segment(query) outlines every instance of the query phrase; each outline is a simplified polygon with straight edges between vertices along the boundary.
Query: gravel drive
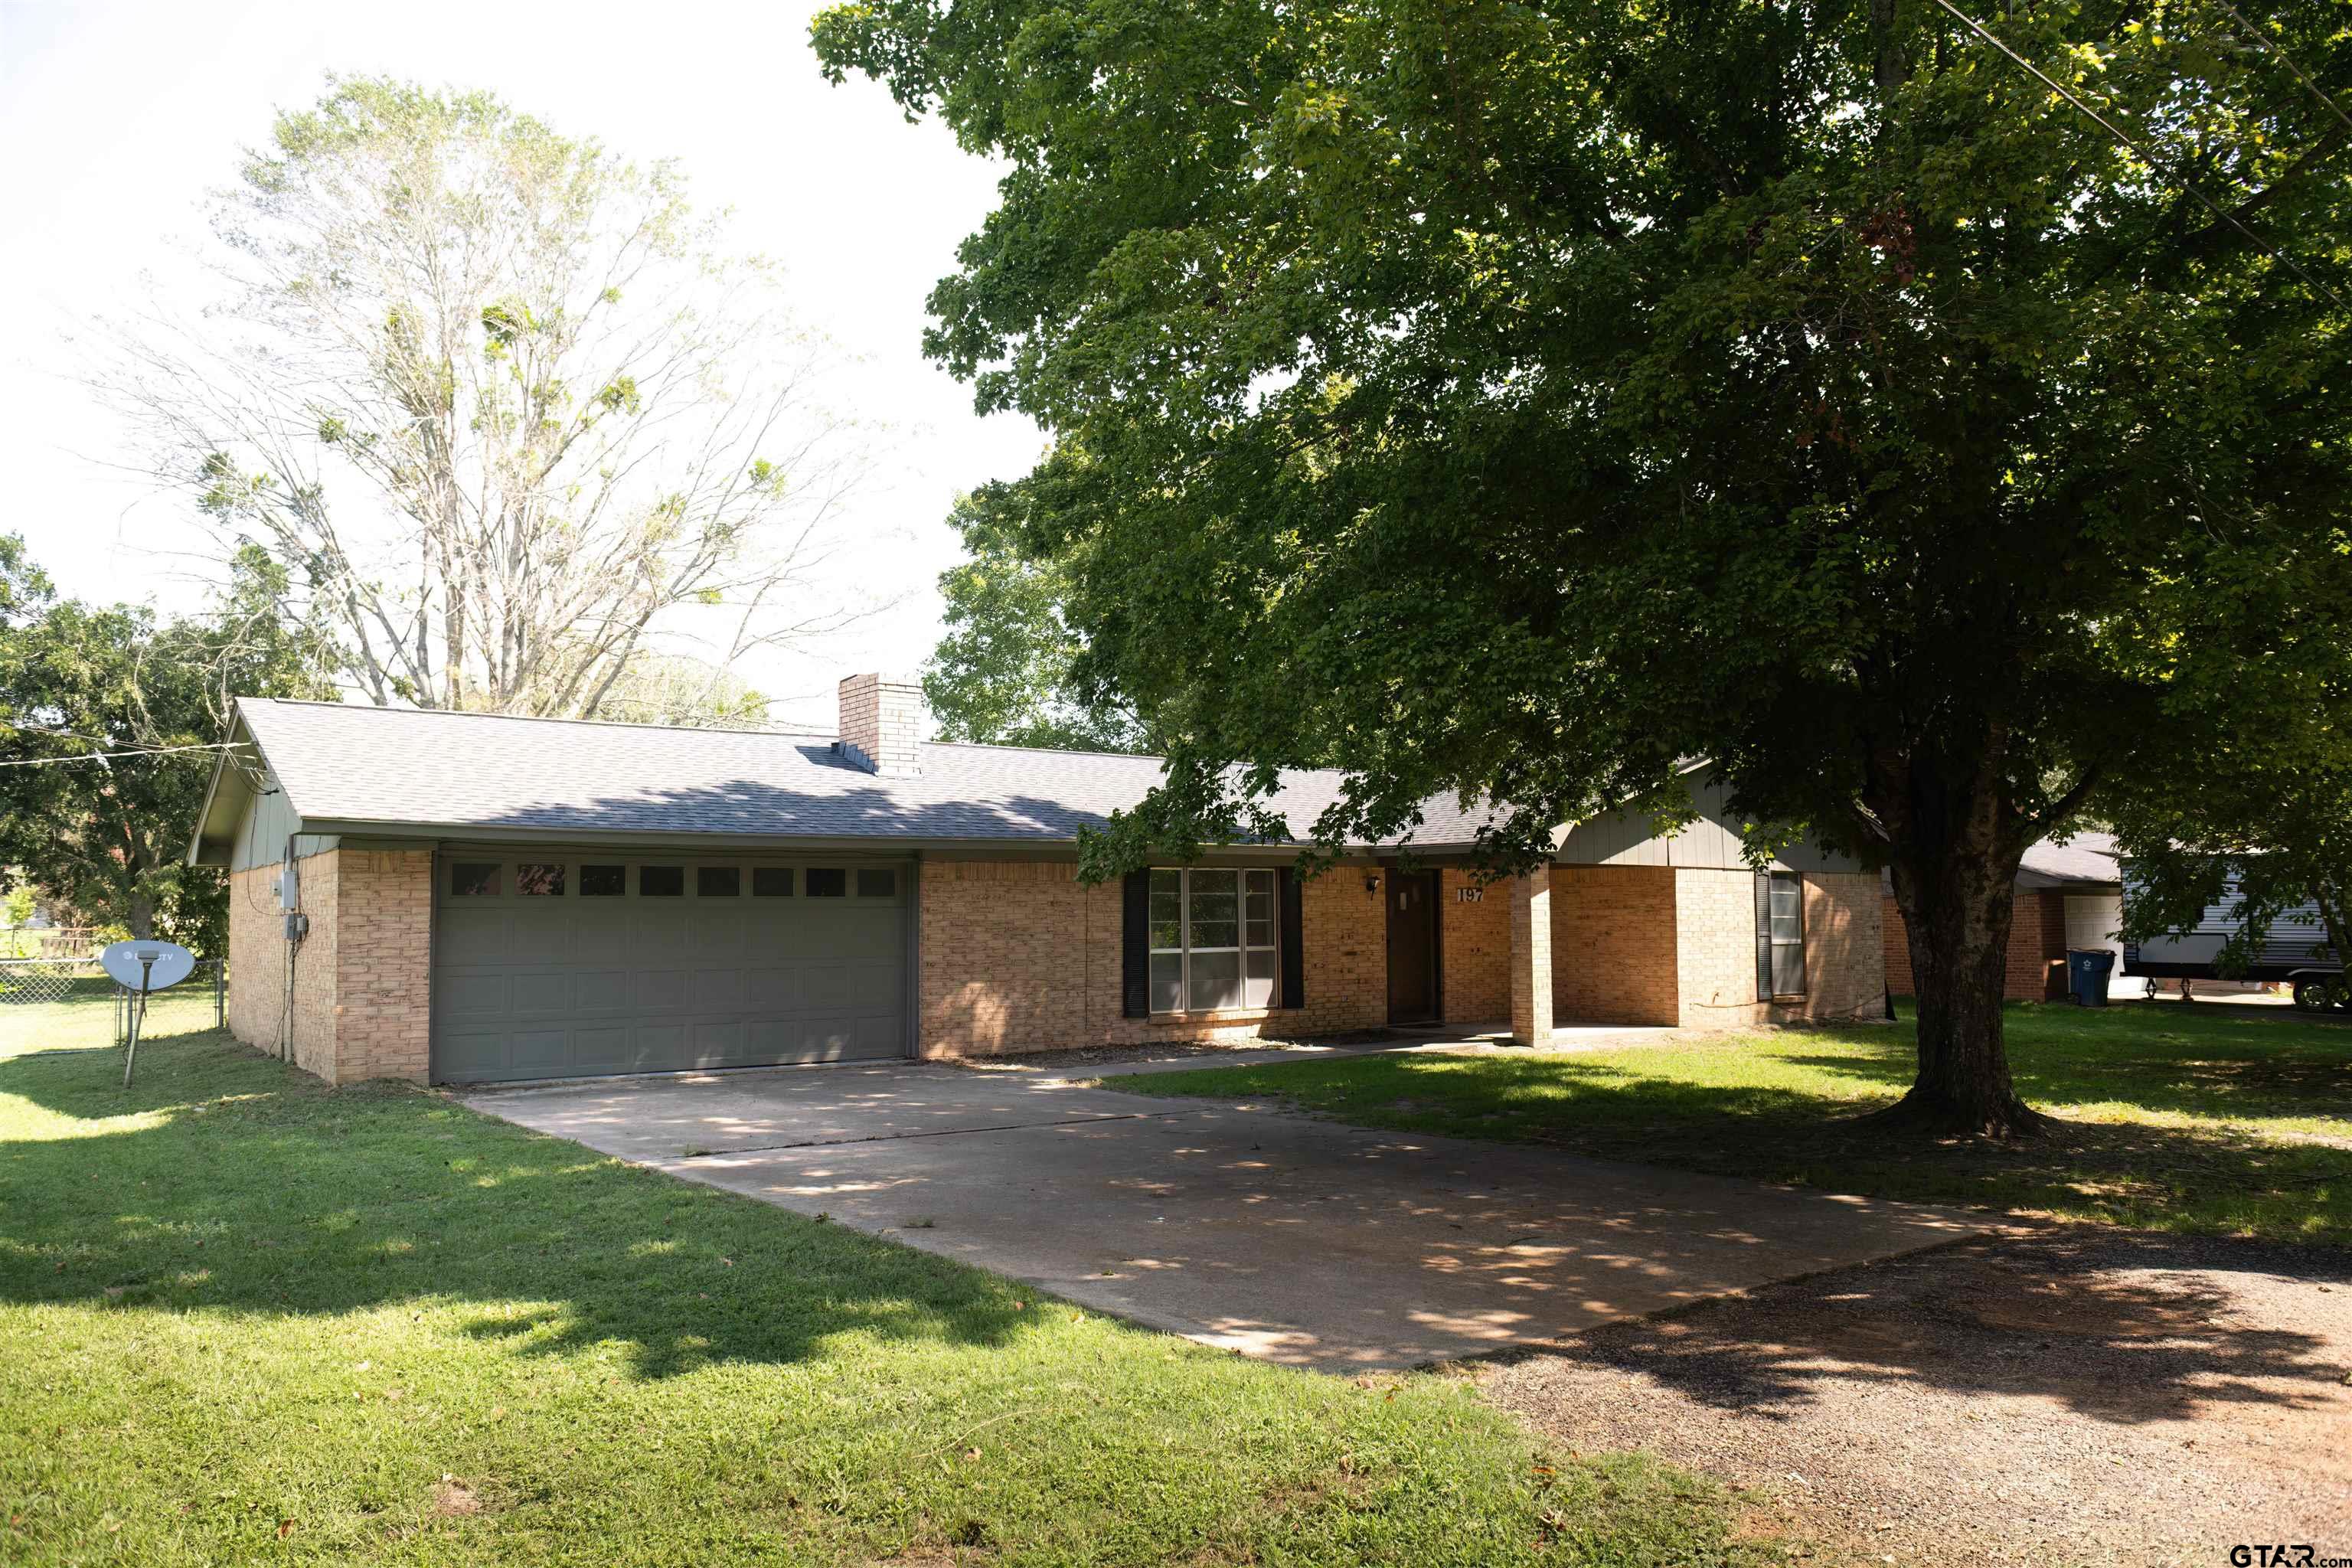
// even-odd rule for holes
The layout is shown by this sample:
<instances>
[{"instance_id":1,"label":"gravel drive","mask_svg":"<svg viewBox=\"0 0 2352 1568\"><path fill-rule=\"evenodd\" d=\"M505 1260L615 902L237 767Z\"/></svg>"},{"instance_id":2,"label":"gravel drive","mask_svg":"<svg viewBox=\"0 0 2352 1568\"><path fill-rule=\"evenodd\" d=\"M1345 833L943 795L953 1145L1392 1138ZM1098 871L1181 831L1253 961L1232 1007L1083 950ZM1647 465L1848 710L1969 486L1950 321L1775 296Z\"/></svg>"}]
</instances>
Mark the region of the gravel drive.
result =
<instances>
[{"instance_id":1,"label":"gravel drive","mask_svg":"<svg viewBox=\"0 0 2352 1568\"><path fill-rule=\"evenodd\" d=\"M1645 1448L1748 1489L1759 1528L1780 1526L1872 1561L1946 1564L2221 1564L2236 1542L2315 1542L2319 1557L2352 1556L2352 1256L2339 1250L2082 1228L2026 1230L1777 1285L1494 1361L1477 1374L1486 1395L1580 1449Z\"/></svg>"}]
</instances>

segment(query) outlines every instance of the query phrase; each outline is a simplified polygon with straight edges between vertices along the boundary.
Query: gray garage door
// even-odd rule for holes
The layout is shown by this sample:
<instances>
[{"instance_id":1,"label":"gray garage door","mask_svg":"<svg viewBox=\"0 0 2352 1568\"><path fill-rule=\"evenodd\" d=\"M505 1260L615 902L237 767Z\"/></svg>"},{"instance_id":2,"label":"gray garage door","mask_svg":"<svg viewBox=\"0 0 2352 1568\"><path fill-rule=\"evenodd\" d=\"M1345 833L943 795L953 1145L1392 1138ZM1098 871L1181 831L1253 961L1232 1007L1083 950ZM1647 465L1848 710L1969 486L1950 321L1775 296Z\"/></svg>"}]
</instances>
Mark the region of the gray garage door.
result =
<instances>
[{"instance_id":1,"label":"gray garage door","mask_svg":"<svg viewBox=\"0 0 2352 1568\"><path fill-rule=\"evenodd\" d=\"M603 856L487 850L446 853L436 859L433 1000L433 1075L438 1082L471 1082L896 1057L905 1054L910 877L906 864Z\"/></svg>"}]
</instances>

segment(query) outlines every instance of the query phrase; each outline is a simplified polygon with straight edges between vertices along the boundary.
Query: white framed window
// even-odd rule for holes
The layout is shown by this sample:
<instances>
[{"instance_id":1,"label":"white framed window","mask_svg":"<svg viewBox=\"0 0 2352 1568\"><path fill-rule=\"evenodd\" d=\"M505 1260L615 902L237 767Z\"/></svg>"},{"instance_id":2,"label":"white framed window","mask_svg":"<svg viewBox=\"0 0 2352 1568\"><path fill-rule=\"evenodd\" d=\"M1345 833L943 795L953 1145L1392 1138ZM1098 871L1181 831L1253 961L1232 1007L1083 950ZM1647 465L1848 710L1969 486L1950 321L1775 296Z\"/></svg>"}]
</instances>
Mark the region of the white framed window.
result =
<instances>
[{"instance_id":1,"label":"white framed window","mask_svg":"<svg viewBox=\"0 0 2352 1568\"><path fill-rule=\"evenodd\" d=\"M1152 868L1149 884L1150 1005L1152 1013L1204 1012L1264 1009L1274 1006L1277 984L1277 873L1271 869L1194 868Z\"/></svg>"}]
</instances>

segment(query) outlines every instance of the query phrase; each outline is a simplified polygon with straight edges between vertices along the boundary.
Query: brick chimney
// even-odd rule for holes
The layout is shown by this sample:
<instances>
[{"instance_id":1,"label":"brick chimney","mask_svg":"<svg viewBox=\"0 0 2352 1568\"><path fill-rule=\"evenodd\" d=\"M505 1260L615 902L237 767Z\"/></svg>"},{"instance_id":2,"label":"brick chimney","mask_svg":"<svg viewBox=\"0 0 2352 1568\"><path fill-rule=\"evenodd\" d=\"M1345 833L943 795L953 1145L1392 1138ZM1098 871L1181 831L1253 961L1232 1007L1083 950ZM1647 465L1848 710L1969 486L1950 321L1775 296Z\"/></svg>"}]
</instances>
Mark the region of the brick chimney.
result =
<instances>
[{"instance_id":1,"label":"brick chimney","mask_svg":"<svg viewBox=\"0 0 2352 1568\"><path fill-rule=\"evenodd\" d=\"M867 673L844 678L838 687L840 743L843 754L856 765L882 776L910 777L919 774L919 743L922 736L924 711L920 683L911 676Z\"/></svg>"}]
</instances>

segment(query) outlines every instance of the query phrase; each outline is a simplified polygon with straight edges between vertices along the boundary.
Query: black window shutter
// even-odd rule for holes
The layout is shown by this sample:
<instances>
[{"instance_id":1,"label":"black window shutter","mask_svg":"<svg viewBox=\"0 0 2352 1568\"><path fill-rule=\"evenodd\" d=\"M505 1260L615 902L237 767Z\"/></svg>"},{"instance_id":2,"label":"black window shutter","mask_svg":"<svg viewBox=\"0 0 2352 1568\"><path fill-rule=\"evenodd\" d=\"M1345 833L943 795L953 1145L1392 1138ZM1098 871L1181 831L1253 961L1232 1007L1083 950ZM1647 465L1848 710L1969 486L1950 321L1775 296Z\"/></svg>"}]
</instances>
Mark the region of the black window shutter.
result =
<instances>
[{"instance_id":1,"label":"black window shutter","mask_svg":"<svg viewBox=\"0 0 2352 1568\"><path fill-rule=\"evenodd\" d=\"M1142 870L1128 873L1122 886L1122 933L1121 937L1122 1014L1128 1017L1147 1017L1150 1013L1149 961L1150 871Z\"/></svg>"},{"instance_id":2,"label":"black window shutter","mask_svg":"<svg viewBox=\"0 0 2352 1568\"><path fill-rule=\"evenodd\" d=\"M1755 890L1758 1001L1769 1002L1775 994L1771 925L1771 877L1769 871L1756 872Z\"/></svg>"},{"instance_id":3,"label":"black window shutter","mask_svg":"<svg viewBox=\"0 0 2352 1568\"><path fill-rule=\"evenodd\" d=\"M1303 889L1294 868L1285 867L1277 872L1279 917L1278 954L1280 973L1280 1005L1288 1010L1304 1006L1303 962Z\"/></svg>"}]
</instances>

